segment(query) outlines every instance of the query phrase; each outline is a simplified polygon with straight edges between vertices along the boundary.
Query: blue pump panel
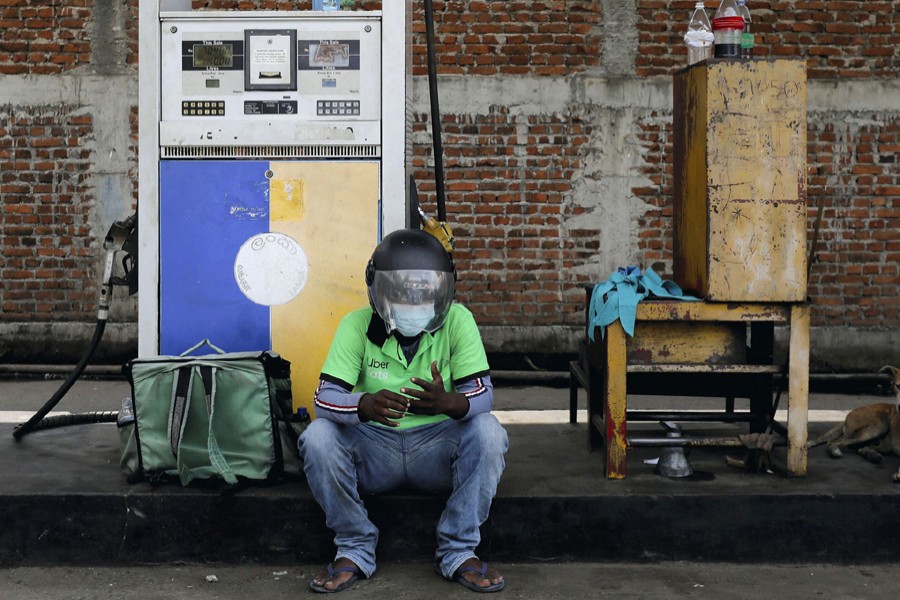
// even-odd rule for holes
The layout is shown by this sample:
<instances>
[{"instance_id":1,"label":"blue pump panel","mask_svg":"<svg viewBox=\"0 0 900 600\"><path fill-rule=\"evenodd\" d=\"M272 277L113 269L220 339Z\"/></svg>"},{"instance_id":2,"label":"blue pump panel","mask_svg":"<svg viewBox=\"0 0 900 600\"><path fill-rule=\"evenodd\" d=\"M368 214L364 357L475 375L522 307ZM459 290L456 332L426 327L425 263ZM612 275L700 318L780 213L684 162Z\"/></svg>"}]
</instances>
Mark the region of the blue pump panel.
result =
<instances>
[{"instance_id":1,"label":"blue pump panel","mask_svg":"<svg viewBox=\"0 0 900 600\"><path fill-rule=\"evenodd\" d=\"M169 161L160 162L160 353L175 356L206 338L228 352L271 348L269 307L254 303L238 287L233 274L235 257L247 238L269 231L269 181L266 177L269 161Z\"/></svg>"}]
</instances>

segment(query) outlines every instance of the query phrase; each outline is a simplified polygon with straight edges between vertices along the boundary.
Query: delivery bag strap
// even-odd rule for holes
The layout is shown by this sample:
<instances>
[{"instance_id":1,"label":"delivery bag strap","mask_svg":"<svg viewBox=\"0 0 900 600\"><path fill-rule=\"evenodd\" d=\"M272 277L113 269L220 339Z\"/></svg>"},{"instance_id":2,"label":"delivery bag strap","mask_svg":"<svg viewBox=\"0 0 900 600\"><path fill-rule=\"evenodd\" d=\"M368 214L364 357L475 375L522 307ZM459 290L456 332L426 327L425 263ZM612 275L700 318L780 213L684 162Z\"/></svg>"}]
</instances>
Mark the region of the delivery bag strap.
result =
<instances>
[{"instance_id":1,"label":"delivery bag strap","mask_svg":"<svg viewBox=\"0 0 900 600\"><path fill-rule=\"evenodd\" d=\"M181 357L185 357L189 355L203 346L207 346L213 350L218 354L225 354L224 350L216 346L210 342L209 337L204 339L190 348L186 350L179 355Z\"/></svg>"},{"instance_id":2,"label":"delivery bag strap","mask_svg":"<svg viewBox=\"0 0 900 600\"><path fill-rule=\"evenodd\" d=\"M174 456L178 456L180 443L184 432L185 418L189 406L192 387L193 369L189 366L185 366L178 369L173 388L173 393L169 415L168 434L170 450Z\"/></svg>"},{"instance_id":3,"label":"delivery bag strap","mask_svg":"<svg viewBox=\"0 0 900 600\"><path fill-rule=\"evenodd\" d=\"M183 463L180 449L187 422L191 400L191 383L195 374L199 375L204 389L206 413L208 418L207 449L211 467L229 484L237 484L237 478L221 452L214 430L216 390L215 381L216 368L208 365L184 366L178 370L172 404L173 408L170 420L170 445L176 457L176 464L182 484L186 485L195 477L189 467ZM184 394L179 397L179 390Z\"/></svg>"}]
</instances>

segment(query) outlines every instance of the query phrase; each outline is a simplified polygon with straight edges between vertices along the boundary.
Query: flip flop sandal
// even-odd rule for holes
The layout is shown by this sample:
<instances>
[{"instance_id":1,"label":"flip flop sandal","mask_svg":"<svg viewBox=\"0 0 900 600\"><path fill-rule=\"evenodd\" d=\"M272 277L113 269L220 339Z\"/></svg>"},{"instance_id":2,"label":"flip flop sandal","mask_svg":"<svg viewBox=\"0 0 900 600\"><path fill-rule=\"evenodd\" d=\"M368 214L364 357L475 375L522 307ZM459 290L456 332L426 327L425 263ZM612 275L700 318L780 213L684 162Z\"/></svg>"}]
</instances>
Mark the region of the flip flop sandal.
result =
<instances>
[{"instance_id":1,"label":"flip flop sandal","mask_svg":"<svg viewBox=\"0 0 900 600\"><path fill-rule=\"evenodd\" d=\"M466 579L462 574L472 572L479 573L482 578L486 579L486 573L488 569L487 563L482 561L480 568L469 566L462 566L458 568L454 574L454 581L473 591L482 593L495 592L502 590L505 586L505 579L497 583L482 587Z\"/></svg>"},{"instance_id":2,"label":"flip flop sandal","mask_svg":"<svg viewBox=\"0 0 900 600\"><path fill-rule=\"evenodd\" d=\"M311 590L320 593L336 593L345 590L358 580L361 575L359 568L354 565L350 565L343 567L335 568L333 563L329 563L327 566L328 579L330 580L336 573L344 572L348 572L352 574L350 578L333 589L324 588L324 581L322 585L317 585L314 580L311 580L309 586Z\"/></svg>"}]
</instances>

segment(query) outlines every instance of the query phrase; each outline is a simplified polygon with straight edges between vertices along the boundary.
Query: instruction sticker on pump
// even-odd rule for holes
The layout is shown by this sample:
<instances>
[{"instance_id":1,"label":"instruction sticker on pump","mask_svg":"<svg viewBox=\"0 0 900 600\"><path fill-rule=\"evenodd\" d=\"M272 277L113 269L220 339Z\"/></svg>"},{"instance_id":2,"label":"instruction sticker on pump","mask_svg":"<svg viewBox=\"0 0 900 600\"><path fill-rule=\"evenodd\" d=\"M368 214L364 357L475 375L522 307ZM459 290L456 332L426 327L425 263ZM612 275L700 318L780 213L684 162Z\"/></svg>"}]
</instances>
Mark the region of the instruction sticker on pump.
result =
<instances>
[{"instance_id":1,"label":"instruction sticker on pump","mask_svg":"<svg viewBox=\"0 0 900 600\"><path fill-rule=\"evenodd\" d=\"M267 101L258 100L254 101L244 101L244 115L250 115L273 114L283 114L290 115L297 114L298 108L298 101L286 101L282 100L274 101Z\"/></svg>"},{"instance_id":2,"label":"instruction sticker on pump","mask_svg":"<svg viewBox=\"0 0 900 600\"><path fill-rule=\"evenodd\" d=\"M247 68L245 70L245 90L297 90L296 70L297 58L293 50L296 46L297 33L295 29L286 29L282 30L245 30L245 41Z\"/></svg>"}]
</instances>

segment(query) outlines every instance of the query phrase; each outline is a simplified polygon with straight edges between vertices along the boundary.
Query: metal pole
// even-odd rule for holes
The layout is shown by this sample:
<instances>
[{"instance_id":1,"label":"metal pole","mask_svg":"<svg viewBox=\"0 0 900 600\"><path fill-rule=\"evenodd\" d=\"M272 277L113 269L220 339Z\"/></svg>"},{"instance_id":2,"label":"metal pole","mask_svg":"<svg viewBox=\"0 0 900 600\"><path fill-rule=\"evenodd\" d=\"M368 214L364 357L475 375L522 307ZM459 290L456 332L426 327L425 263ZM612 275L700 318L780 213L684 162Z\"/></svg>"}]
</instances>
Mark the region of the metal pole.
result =
<instances>
[{"instance_id":1,"label":"metal pole","mask_svg":"<svg viewBox=\"0 0 900 600\"><path fill-rule=\"evenodd\" d=\"M433 150L435 166L435 178L437 205L437 219L441 222L446 222L443 164L443 150L442 146L439 103L435 55L435 32L432 0L424 0L427 50L427 59L433 142Z\"/></svg>"},{"instance_id":2,"label":"metal pole","mask_svg":"<svg viewBox=\"0 0 900 600\"><path fill-rule=\"evenodd\" d=\"M679 438L659 437L655 437L645 438L628 436L625 442L629 448L636 447L745 447L738 437L683 437ZM786 442L783 440L775 440L774 446L785 446Z\"/></svg>"}]
</instances>

